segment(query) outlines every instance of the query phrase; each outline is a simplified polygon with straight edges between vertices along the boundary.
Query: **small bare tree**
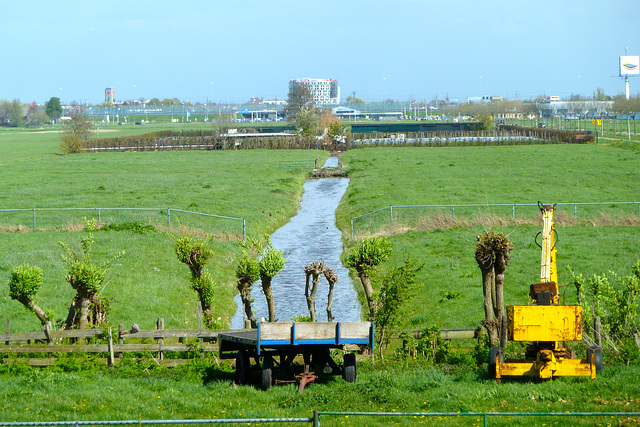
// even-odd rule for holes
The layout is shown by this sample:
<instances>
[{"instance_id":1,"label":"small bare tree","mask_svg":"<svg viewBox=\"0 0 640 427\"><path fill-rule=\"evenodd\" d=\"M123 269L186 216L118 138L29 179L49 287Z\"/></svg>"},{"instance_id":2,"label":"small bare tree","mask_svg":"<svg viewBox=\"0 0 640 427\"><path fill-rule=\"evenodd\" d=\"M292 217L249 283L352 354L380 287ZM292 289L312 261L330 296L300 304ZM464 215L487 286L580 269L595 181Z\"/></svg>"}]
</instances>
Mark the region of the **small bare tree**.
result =
<instances>
[{"instance_id":1,"label":"small bare tree","mask_svg":"<svg viewBox=\"0 0 640 427\"><path fill-rule=\"evenodd\" d=\"M93 128L93 125L86 115L82 106L74 106L74 107L70 115L70 119L67 123L61 136L60 146L65 154L79 153L86 147L89 136Z\"/></svg>"},{"instance_id":2,"label":"small bare tree","mask_svg":"<svg viewBox=\"0 0 640 427\"><path fill-rule=\"evenodd\" d=\"M320 275L322 275L325 269L325 261L315 261L305 267L306 283L305 290L305 294L312 323L317 321L315 307L315 299Z\"/></svg>"}]
</instances>

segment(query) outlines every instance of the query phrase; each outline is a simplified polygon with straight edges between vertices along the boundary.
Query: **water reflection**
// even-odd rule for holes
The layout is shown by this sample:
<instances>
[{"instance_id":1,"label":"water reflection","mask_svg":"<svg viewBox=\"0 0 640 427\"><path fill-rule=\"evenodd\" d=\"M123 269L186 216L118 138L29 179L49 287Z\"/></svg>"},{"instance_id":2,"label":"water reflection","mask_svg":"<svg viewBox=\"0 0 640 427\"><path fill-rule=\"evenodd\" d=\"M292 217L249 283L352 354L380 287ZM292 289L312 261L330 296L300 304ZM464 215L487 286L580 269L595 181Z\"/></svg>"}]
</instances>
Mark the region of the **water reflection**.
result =
<instances>
[{"instance_id":1,"label":"water reflection","mask_svg":"<svg viewBox=\"0 0 640 427\"><path fill-rule=\"evenodd\" d=\"M304 191L299 211L288 224L277 230L271 237L274 247L285 252L286 264L284 270L274 277L272 284L276 309L276 316L279 321L291 320L295 316L309 314L304 294L305 282L304 267L313 261L325 260L327 267L333 268L339 279L334 289L332 312L335 321L360 321L360 307L355 290L347 269L342 266L340 259L342 251L341 232L335 227L335 211L349 184L349 178L322 178L308 180L304 185ZM325 277L321 276L316 297L316 313L319 321L327 321L326 307L329 287ZM256 319L268 318L268 312L260 281L254 284L252 295L255 300L253 305ZM231 328L243 328L243 315L238 294L235 299L239 308L231 322Z\"/></svg>"}]
</instances>

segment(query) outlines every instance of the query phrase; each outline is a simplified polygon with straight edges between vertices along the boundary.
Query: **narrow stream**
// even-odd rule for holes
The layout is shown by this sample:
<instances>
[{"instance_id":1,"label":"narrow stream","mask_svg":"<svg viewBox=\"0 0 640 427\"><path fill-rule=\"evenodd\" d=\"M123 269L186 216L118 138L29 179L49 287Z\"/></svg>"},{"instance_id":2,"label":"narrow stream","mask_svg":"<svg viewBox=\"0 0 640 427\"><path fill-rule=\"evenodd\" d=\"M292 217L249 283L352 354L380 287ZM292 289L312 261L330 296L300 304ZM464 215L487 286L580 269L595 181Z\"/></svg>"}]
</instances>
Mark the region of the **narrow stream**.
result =
<instances>
[{"instance_id":1,"label":"narrow stream","mask_svg":"<svg viewBox=\"0 0 640 427\"><path fill-rule=\"evenodd\" d=\"M314 261L324 260L327 266L334 270L339 279L334 288L332 311L335 321L359 321L361 309L354 286L347 270L341 263L342 246L341 233L335 225L335 211L349 184L349 178L321 178L306 180L299 211L286 225L276 231L271 237L274 247L279 250L283 250L286 261L285 267L273 280L272 284L276 309L276 317L278 321L289 321L296 316L309 314L304 293L305 287L304 267ZM326 307L329 287L325 277L321 276L316 297L316 313L319 321L327 321ZM259 279L252 288L253 306L256 319L268 318L266 302ZM239 329L244 326L243 312L239 295L234 298L238 308L231 322L231 328ZM339 158L333 156L325 162L325 167L337 167Z\"/></svg>"}]
</instances>

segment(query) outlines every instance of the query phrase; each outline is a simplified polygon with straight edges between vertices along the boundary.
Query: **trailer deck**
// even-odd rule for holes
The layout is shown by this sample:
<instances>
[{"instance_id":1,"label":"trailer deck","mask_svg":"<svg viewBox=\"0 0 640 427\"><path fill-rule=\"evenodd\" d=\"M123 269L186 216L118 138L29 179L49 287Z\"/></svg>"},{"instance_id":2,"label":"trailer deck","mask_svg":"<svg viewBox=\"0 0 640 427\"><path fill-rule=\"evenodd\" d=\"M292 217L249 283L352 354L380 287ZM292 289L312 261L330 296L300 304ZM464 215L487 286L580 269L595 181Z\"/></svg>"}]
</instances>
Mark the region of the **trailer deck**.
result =
<instances>
[{"instance_id":1,"label":"trailer deck","mask_svg":"<svg viewBox=\"0 0 640 427\"><path fill-rule=\"evenodd\" d=\"M261 323L255 330L240 330L219 334L220 354L221 359L236 359L236 384L245 384L249 383L252 357L255 362L253 367L258 367L262 372L262 387L266 389L274 383L298 381L302 390L306 383L313 381L317 378L316 372L322 372L336 375L341 374L346 381L353 382L357 376L355 354L345 352L343 366L337 366L330 354L331 349L347 350L347 346L367 347L372 352L374 340L374 324L370 322L341 322L307 323L283 322L281 323ZM292 362L300 354L304 360L304 369L302 374L293 374Z\"/></svg>"}]
</instances>

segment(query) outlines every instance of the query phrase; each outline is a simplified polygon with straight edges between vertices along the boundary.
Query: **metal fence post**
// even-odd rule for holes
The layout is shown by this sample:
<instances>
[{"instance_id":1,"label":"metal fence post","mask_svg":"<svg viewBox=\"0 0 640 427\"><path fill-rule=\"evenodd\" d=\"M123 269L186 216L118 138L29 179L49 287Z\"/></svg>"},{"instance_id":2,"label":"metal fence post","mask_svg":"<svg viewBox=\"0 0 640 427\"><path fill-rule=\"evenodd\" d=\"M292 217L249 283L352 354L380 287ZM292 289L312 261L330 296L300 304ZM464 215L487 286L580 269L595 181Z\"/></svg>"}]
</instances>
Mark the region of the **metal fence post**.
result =
<instances>
[{"instance_id":1,"label":"metal fence post","mask_svg":"<svg viewBox=\"0 0 640 427\"><path fill-rule=\"evenodd\" d=\"M101 218L101 211L100 209L96 210L98 211L98 223L102 223Z\"/></svg>"},{"instance_id":2,"label":"metal fence post","mask_svg":"<svg viewBox=\"0 0 640 427\"><path fill-rule=\"evenodd\" d=\"M244 218L242 219L243 225L243 240L246 240L246 219Z\"/></svg>"},{"instance_id":3,"label":"metal fence post","mask_svg":"<svg viewBox=\"0 0 640 427\"><path fill-rule=\"evenodd\" d=\"M574 219L578 218L577 217L577 206L578 205L574 204Z\"/></svg>"},{"instance_id":4,"label":"metal fence post","mask_svg":"<svg viewBox=\"0 0 640 427\"><path fill-rule=\"evenodd\" d=\"M452 205L451 207L452 211L452 219L455 220L455 206Z\"/></svg>"},{"instance_id":5,"label":"metal fence post","mask_svg":"<svg viewBox=\"0 0 640 427\"><path fill-rule=\"evenodd\" d=\"M390 231L393 231L393 206L390 206Z\"/></svg>"},{"instance_id":6,"label":"metal fence post","mask_svg":"<svg viewBox=\"0 0 640 427\"><path fill-rule=\"evenodd\" d=\"M33 230L35 233L36 229L36 211L37 210L33 209Z\"/></svg>"},{"instance_id":7,"label":"metal fence post","mask_svg":"<svg viewBox=\"0 0 640 427\"><path fill-rule=\"evenodd\" d=\"M171 209L169 207L167 210L167 214L168 228L172 228L171 227L170 213Z\"/></svg>"},{"instance_id":8,"label":"metal fence post","mask_svg":"<svg viewBox=\"0 0 640 427\"><path fill-rule=\"evenodd\" d=\"M353 218L350 219L351 231L351 236L353 239L354 234L353 223ZM639 205L639 216L640 214L640 203Z\"/></svg>"},{"instance_id":9,"label":"metal fence post","mask_svg":"<svg viewBox=\"0 0 640 427\"><path fill-rule=\"evenodd\" d=\"M515 220L515 204L513 204L512 207L512 219Z\"/></svg>"}]
</instances>

